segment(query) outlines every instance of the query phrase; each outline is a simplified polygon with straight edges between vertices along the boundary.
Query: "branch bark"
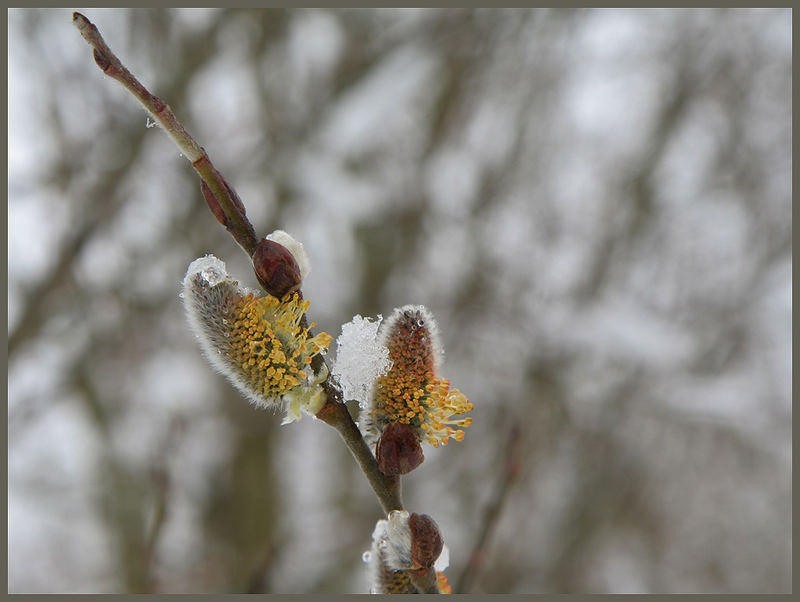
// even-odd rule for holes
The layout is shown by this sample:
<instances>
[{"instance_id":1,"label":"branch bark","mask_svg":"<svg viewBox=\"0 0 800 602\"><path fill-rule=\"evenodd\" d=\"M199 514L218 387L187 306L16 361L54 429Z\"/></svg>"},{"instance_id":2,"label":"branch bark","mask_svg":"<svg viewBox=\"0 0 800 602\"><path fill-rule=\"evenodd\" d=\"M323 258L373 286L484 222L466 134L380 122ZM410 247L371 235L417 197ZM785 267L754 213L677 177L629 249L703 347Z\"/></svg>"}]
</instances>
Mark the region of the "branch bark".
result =
<instances>
[{"instance_id":1,"label":"branch bark","mask_svg":"<svg viewBox=\"0 0 800 602\"><path fill-rule=\"evenodd\" d=\"M337 389L332 386L330 382L326 381L323 386L328 396L328 401L317 414L317 418L336 429L362 470L379 500L384 513L387 514L393 510L403 510L401 495L401 484L400 477L390 477L385 475L379 470L377 462L352 418Z\"/></svg>"}]
</instances>

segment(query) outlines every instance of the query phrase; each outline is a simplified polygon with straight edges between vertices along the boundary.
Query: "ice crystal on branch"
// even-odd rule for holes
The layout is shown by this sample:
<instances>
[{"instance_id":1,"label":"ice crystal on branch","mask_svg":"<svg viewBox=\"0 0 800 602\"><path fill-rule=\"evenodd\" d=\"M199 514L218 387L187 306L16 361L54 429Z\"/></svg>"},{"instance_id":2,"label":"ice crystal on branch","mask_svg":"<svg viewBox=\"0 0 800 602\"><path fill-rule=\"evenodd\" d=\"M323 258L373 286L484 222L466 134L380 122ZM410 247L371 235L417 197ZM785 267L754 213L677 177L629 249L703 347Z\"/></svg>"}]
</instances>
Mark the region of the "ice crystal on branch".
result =
<instances>
[{"instance_id":1,"label":"ice crystal on branch","mask_svg":"<svg viewBox=\"0 0 800 602\"><path fill-rule=\"evenodd\" d=\"M227 376L237 389L258 407L280 408L284 401L290 402L286 422L300 418L301 410L314 415L325 402L319 384L328 374L315 375L309 365L313 357L326 349L332 340L326 332L310 337L309 329L302 326L303 317L310 304L297 293L287 294L281 299L268 295L260 297L254 292L241 287L228 275L225 263L210 254L191 263L183 283L183 297L187 316L205 354L214 367Z\"/></svg>"},{"instance_id":2,"label":"ice crystal on branch","mask_svg":"<svg viewBox=\"0 0 800 602\"><path fill-rule=\"evenodd\" d=\"M360 408L367 408L377 379L385 374L391 366L388 349L378 341L378 329L382 320L380 314L375 321L356 315L350 322L343 325L341 334L337 339L337 348L336 357L332 367L332 373L341 387L345 399L358 401Z\"/></svg>"}]
</instances>

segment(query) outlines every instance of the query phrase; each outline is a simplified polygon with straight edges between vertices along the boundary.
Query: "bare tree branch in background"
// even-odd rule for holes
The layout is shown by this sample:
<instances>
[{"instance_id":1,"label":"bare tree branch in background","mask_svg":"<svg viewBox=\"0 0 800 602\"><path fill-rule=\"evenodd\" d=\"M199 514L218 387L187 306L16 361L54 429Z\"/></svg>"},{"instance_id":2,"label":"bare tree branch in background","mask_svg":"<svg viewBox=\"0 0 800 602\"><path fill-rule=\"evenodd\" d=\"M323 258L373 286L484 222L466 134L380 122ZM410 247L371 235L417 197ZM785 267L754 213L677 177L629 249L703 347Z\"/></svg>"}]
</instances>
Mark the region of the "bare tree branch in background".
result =
<instances>
[{"instance_id":1,"label":"bare tree branch in background","mask_svg":"<svg viewBox=\"0 0 800 602\"><path fill-rule=\"evenodd\" d=\"M490 539L500 517L504 504L510 493L514 483L519 477L522 470L521 447L521 427L515 425L510 432L507 439L506 455L503 459L504 469L501 474L501 479L496 485L494 496L486 508L484 517L479 528L476 542L468 557L468 560L454 588L454 593L469 593L482 568L483 560L487 555Z\"/></svg>"},{"instance_id":2,"label":"bare tree branch in background","mask_svg":"<svg viewBox=\"0 0 800 602\"><path fill-rule=\"evenodd\" d=\"M446 373L475 399L474 422L463 442L430 452L414 473L425 487L405 486L403 504L435 515L457 577L467 571L470 551L488 530L481 569L469 587L475 593L590 592L789 592L791 578L791 12L787 10L225 10L104 10L102 31L121 56L136 57L136 71L186 121L244 200L255 233L284 228L304 242L315 268L302 285L320 329L333 334L355 314L375 316L408 303L425 303L437 316L447 354ZM9 13L9 592L364 592L369 586L363 557L375 525L375 495L335 433L308 420L284 429L270 412L254 412L223 379L209 371L186 327L178 292L188 259L216 249L247 285L258 286L249 259L209 217L192 169L117 87L101 84L66 10L13 9ZM522 472L503 498L497 462L513 425L523 427Z\"/></svg>"}]
</instances>

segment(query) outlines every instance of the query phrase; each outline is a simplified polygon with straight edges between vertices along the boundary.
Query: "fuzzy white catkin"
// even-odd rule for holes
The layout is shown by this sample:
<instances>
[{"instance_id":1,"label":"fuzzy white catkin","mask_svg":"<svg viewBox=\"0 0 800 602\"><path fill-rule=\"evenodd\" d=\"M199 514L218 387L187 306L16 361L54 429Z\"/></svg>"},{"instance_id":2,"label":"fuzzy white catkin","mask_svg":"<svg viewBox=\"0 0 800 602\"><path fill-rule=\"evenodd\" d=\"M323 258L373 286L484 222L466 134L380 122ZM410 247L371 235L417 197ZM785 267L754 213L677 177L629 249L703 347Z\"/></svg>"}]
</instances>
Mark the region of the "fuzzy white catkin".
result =
<instances>
[{"instance_id":1,"label":"fuzzy white catkin","mask_svg":"<svg viewBox=\"0 0 800 602\"><path fill-rule=\"evenodd\" d=\"M195 260L189 265L183 283L182 295L188 322L197 339L204 354L214 368L229 379L232 384L254 405L261 408L278 408L280 403L280 399L268 399L258 394L244 379L228 355L222 351L227 345L226 334L229 330L223 309L245 295L254 291L241 287L228 274L226 264L215 256L209 254Z\"/></svg>"},{"instance_id":2,"label":"fuzzy white catkin","mask_svg":"<svg viewBox=\"0 0 800 602\"><path fill-rule=\"evenodd\" d=\"M248 359L262 357L240 340L232 337L238 309L249 295L257 296L256 292L240 286L228 273L225 263L210 254L191 262L184 279L182 296L188 320L204 353L214 368L226 376L237 389L258 408L286 409L285 424L299 420L303 413L315 415L325 402L324 392L319 385L329 375L325 366L316 374L303 362L318 352L303 333L299 334L290 328L299 319L305 309L294 300L281 304L273 298L274 305L271 316L270 337L290 352L295 348L299 355L297 359L305 370L300 381L278 382L270 384L268 371L248 368ZM328 345L330 338L325 332L313 337L318 344ZM266 344L259 339L259 346Z\"/></svg>"},{"instance_id":3,"label":"fuzzy white catkin","mask_svg":"<svg viewBox=\"0 0 800 602\"><path fill-rule=\"evenodd\" d=\"M402 581L392 576L393 572L413 569L412 550L412 536L410 526L410 513L406 511L393 511L384 519L378 520L372 535L372 547L362 555L362 560L368 565L371 583L371 593L416 593L410 582L406 584L408 591L403 588ZM449 566L449 550L444 545L442 551L434 565L434 570L441 573Z\"/></svg>"},{"instance_id":4,"label":"fuzzy white catkin","mask_svg":"<svg viewBox=\"0 0 800 602\"><path fill-rule=\"evenodd\" d=\"M386 529L386 536L384 550L386 557L387 566L395 570L405 570L411 568L413 564L412 557L412 538L411 529L409 525L410 513L406 511L395 510L389 514Z\"/></svg>"}]
</instances>

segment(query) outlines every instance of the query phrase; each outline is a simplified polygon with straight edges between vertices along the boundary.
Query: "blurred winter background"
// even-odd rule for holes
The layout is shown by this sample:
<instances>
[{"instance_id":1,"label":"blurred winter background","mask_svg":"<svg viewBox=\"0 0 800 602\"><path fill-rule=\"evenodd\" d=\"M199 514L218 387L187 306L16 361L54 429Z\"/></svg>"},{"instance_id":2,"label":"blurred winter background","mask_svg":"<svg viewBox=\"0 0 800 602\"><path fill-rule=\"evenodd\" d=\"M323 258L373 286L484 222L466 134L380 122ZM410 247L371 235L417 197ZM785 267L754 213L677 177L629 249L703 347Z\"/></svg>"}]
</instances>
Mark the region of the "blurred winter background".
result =
<instances>
[{"instance_id":1,"label":"blurred winter background","mask_svg":"<svg viewBox=\"0 0 800 602\"><path fill-rule=\"evenodd\" d=\"M465 440L435 451L403 484L407 508L434 516L450 549L450 584L459 583L472 549L489 520L481 569L472 572L472 592L787 592L791 590L791 10L84 10L130 69L172 107L238 191L260 236L283 227L304 243L314 265L304 289L319 327L336 336L353 315L384 316L403 303L425 303L438 318L447 355L443 373L476 404ZM178 293L187 265L211 251L248 285L256 285L244 254L207 210L191 167L121 86L101 74L65 9L9 11L8 511L9 592L367 592L362 556L381 511L371 491L335 432L312 418L280 428L280 416L253 410L204 360L187 327ZM521 426L522 474L509 490L502 487L505 448L513 424ZM504 505L492 523L492 502L504 491Z\"/></svg>"}]
</instances>

